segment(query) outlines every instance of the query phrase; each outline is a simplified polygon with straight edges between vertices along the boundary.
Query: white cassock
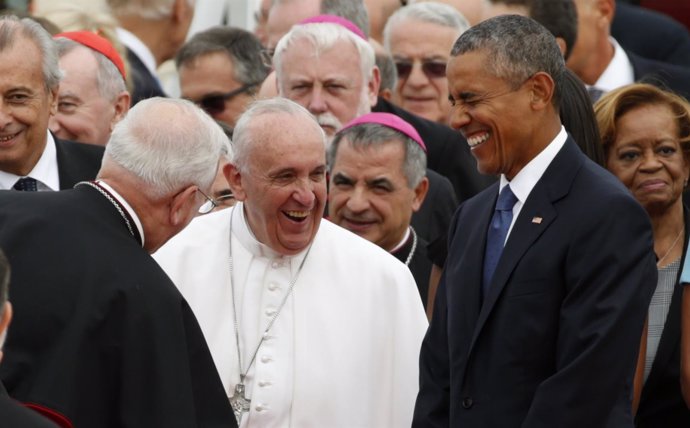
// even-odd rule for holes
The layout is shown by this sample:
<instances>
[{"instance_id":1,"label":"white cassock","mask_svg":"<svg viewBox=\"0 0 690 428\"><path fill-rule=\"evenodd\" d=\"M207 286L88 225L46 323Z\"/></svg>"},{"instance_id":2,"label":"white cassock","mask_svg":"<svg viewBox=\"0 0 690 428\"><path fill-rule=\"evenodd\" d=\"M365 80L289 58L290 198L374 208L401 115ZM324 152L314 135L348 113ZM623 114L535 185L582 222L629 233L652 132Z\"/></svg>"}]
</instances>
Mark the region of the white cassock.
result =
<instances>
[{"instance_id":1,"label":"white cassock","mask_svg":"<svg viewBox=\"0 0 690 428\"><path fill-rule=\"evenodd\" d=\"M418 357L427 322L414 280L407 267L381 248L323 219L293 290L257 354L245 381L246 395L251 401L250 411L242 417L242 427L369 427L374 428L410 426L418 387ZM158 251L154 256L188 301L200 324L229 397L240 379L235 335L228 246L232 216L232 239L233 281L237 302L240 347L244 372L265 328L278 309L307 251L291 256L282 256L256 240L249 228L240 203L233 208L199 217Z\"/></svg>"}]
</instances>

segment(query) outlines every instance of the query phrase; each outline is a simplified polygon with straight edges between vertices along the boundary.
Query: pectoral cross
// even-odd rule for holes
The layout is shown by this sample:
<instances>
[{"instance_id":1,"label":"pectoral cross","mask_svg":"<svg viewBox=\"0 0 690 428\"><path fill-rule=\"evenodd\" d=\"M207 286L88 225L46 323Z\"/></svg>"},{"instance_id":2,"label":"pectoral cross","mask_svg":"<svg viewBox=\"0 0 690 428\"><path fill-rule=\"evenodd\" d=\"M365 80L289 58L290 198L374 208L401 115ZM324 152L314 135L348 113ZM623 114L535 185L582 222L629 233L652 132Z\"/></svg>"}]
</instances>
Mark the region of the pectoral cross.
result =
<instances>
[{"instance_id":1,"label":"pectoral cross","mask_svg":"<svg viewBox=\"0 0 690 428\"><path fill-rule=\"evenodd\" d=\"M236 384L234 394L230 399L230 403L236 418L238 427L240 426L241 421L243 413L249 412L250 408L250 400L245 397L245 385L241 382Z\"/></svg>"}]
</instances>

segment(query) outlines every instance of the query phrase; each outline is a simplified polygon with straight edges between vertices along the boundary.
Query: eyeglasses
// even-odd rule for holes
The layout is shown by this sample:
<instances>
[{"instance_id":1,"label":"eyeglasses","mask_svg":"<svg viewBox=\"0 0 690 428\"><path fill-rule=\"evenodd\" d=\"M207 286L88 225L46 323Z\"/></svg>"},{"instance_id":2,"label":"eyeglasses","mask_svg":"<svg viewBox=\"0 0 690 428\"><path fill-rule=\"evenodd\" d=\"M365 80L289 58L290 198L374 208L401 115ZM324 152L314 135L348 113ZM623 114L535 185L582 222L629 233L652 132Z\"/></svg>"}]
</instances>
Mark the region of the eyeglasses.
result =
<instances>
[{"instance_id":1,"label":"eyeglasses","mask_svg":"<svg viewBox=\"0 0 690 428\"><path fill-rule=\"evenodd\" d=\"M421 67L423 72L429 79L436 78L441 78L446 76L446 63L439 61L421 61ZM409 61L396 61L395 64L399 80L400 79L406 79L411 73L415 62Z\"/></svg>"},{"instance_id":2,"label":"eyeglasses","mask_svg":"<svg viewBox=\"0 0 690 428\"><path fill-rule=\"evenodd\" d=\"M216 207L222 206L229 207L234 205L235 201L234 195L232 193L228 193L219 196L215 199Z\"/></svg>"},{"instance_id":3,"label":"eyeglasses","mask_svg":"<svg viewBox=\"0 0 690 428\"><path fill-rule=\"evenodd\" d=\"M233 98L238 95L246 92L253 87L258 86L258 81L253 83L247 84L229 92L220 94L213 94L202 97L201 99L194 102L198 105L210 115L216 115L222 113L225 109L225 102Z\"/></svg>"},{"instance_id":4,"label":"eyeglasses","mask_svg":"<svg viewBox=\"0 0 690 428\"><path fill-rule=\"evenodd\" d=\"M199 189L196 190L203 195L206 200L199 208L198 211L199 214L207 214L217 207L217 202Z\"/></svg>"}]
</instances>

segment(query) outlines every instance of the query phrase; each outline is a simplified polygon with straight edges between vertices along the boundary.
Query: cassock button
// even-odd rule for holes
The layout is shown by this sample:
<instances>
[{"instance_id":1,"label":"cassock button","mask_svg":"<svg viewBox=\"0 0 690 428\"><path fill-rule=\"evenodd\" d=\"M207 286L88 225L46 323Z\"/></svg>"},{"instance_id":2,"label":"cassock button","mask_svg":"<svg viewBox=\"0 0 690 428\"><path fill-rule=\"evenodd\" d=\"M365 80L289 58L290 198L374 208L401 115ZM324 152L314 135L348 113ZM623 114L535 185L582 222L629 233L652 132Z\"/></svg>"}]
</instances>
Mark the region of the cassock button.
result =
<instances>
[{"instance_id":1,"label":"cassock button","mask_svg":"<svg viewBox=\"0 0 690 428\"><path fill-rule=\"evenodd\" d=\"M267 387L272 385L273 384L269 381L259 381L258 384L259 386L263 388L263 387Z\"/></svg>"},{"instance_id":2,"label":"cassock button","mask_svg":"<svg viewBox=\"0 0 690 428\"><path fill-rule=\"evenodd\" d=\"M271 264L271 266L273 269L277 269L281 267L282 267L282 263L275 261L274 260Z\"/></svg>"},{"instance_id":3,"label":"cassock button","mask_svg":"<svg viewBox=\"0 0 690 428\"><path fill-rule=\"evenodd\" d=\"M462 404L463 408L468 409L470 409L473 405L473 401L471 397L465 397L464 399L463 397Z\"/></svg>"},{"instance_id":4,"label":"cassock button","mask_svg":"<svg viewBox=\"0 0 690 428\"><path fill-rule=\"evenodd\" d=\"M264 406L263 406L260 404L256 406L255 409L257 412L261 412L265 410Z\"/></svg>"},{"instance_id":5,"label":"cassock button","mask_svg":"<svg viewBox=\"0 0 690 428\"><path fill-rule=\"evenodd\" d=\"M265 312L266 315L268 316L272 316L276 313L276 309L274 308L267 308Z\"/></svg>"},{"instance_id":6,"label":"cassock button","mask_svg":"<svg viewBox=\"0 0 690 428\"><path fill-rule=\"evenodd\" d=\"M271 291L276 291L274 290L278 289L278 284L271 282L273 283L269 283L268 288Z\"/></svg>"},{"instance_id":7,"label":"cassock button","mask_svg":"<svg viewBox=\"0 0 690 428\"><path fill-rule=\"evenodd\" d=\"M261 357L261 362L264 363L268 363L272 361L272 358L269 356L265 355Z\"/></svg>"}]
</instances>

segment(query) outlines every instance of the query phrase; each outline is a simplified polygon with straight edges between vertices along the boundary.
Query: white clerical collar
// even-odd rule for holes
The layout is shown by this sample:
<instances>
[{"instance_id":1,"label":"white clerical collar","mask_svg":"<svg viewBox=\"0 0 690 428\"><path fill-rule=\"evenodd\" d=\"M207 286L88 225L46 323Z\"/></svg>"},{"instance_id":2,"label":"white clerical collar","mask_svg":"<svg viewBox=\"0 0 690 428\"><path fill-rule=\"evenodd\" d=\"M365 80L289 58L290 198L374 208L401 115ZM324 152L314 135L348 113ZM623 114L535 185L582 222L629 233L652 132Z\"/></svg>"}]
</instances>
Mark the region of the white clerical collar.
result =
<instances>
[{"instance_id":1,"label":"white clerical collar","mask_svg":"<svg viewBox=\"0 0 690 428\"><path fill-rule=\"evenodd\" d=\"M97 183L108 191L125 209L129 213L133 220L136 226L138 231L141 238L141 244L143 248L145 240L144 234L143 227L139 218L134 210L122 196L114 189L105 182L97 179Z\"/></svg>"},{"instance_id":2,"label":"white clerical collar","mask_svg":"<svg viewBox=\"0 0 690 428\"><path fill-rule=\"evenodd\" d=\"M404 246L407 242L411 233L410 228L408 226L402 240L389 252L392 254L394 254Z\"/></svg>"},{"instance_id":3,"label":"white clerical collar","mask_svg":"<svg viewBox=\"0 0 690 428\"><path fill-rule=\"evenodd\" d=\"M517 198L521 206L527 199L532 190L540 179L550 164L564 145L567 138L567 133L562 125L561 130L553 140L536 156L509 182L503 173L500 179L500 190L509 183L511 189Z\"/></svg>"},{"instance_id":4,"label":"white clerical collar","mask_svg":"<svg viewBox=\"0 0 690 428\"><path fill-rule=\"evenodd\" d=\"M614 56L595 84L596 88L606 92L613 90L622 86L634 83L634 73L632 65L627 55L624 50L612 36L609 40L614 47Z\"/></svg>"},{"instance_id":5,"label":"white clerical collar","mask_svg":"<svg viewBox=\"0 0 690 428\"><path fill-rule=\"evenodd\" d=\"M37 186L39 191L56 191L60 189L56 150L54 138L50 132L46 130L46 145L39 159L27 176L37 180ZM5 171L0 171L0 189L4 190L11 189L21 176L16 175Z\"/></svg>"},{"instance_id":6,"label":"white clerical collar","mask_svg":"<svg viewBox=\"0 0 690 428\"><path fill-rule=\"evenodd\" d=\"M248 223L245 212L243 203L238 201L232 208L232 232L246 249L255 257L263 257L271 259L278 259L286 257L290 257L294 260L302 257L287 256L283 255L257 240ZM306 252L306 249L295 255L300 256Z\"/></svg>"},{"instance_id":7,"label":"white clerical collar","mask_svg":"<svg viewBox=\"0 0 690 428\"><path fill-rule=\"evenodd\" d=\"M121 27L117 27L116 32L117 36L121 43L131 50L142 62L152 75L157 79L156 69L157 71L157 64L154 56L150 49L136 35Z\"/></svg>"}]
</instances>

